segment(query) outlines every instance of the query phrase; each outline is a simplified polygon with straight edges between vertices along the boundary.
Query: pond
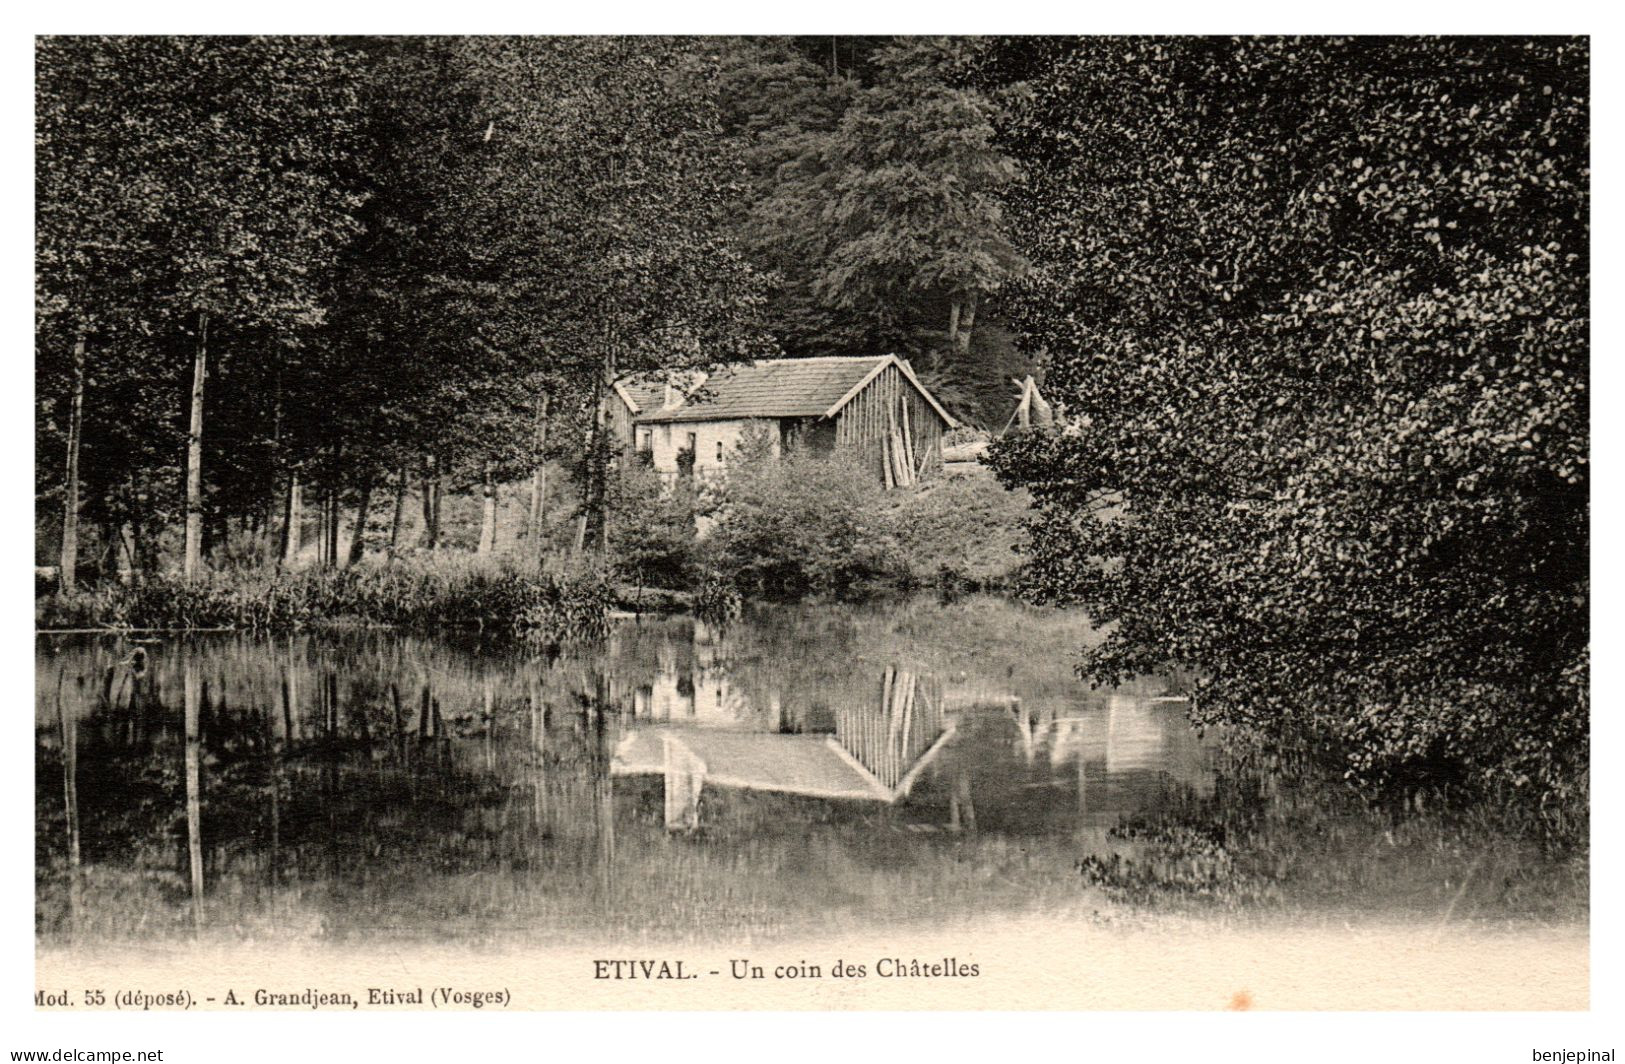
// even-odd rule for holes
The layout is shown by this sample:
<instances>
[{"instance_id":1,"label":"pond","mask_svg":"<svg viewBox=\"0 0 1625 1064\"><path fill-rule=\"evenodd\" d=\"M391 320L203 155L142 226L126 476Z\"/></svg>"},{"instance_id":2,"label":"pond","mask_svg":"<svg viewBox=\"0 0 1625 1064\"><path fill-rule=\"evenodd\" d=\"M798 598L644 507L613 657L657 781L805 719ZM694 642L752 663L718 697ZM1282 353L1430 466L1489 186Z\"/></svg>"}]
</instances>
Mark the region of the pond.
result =
<instances>
[{"instance_id":1,"label":"pond","mask_svg":"<svg viewBox=\"0 0 1625 1064\"><path fill-rule=\"evenodd\" d=\"M1416 908L1478 918L1571 916L1584 879L1511 850L1471 889L1456 867L1484 857L1435 825L1400 829L1363 814L1350 817L1251 780L1240 787L1215 743L1190 727L1177 683L1155 677L1097 691L1073 675L1078 648L1099 637L1082 617L979 596L954 603L756 607L723 628L681 617L624 619L604 645L552 655L471 638L428 639L381 631L326 632L289 637L40 635L36 654L37 933L41 941L139 942L196 936L228 940L568 941L757 938L925 922L938 926L995 915L1096 919L1168 898L1234 910Z\"/></svg>"}]
</instances>

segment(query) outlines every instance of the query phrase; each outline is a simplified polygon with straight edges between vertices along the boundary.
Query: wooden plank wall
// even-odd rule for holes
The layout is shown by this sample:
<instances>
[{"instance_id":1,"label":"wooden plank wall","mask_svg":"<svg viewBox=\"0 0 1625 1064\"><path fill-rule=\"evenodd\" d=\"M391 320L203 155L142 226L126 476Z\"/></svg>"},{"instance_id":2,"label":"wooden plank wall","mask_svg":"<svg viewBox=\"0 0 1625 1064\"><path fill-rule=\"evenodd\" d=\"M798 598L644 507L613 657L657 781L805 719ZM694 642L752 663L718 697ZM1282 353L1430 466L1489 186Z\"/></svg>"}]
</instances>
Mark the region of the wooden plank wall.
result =
<instances>
[{"instance_id":1,"label":"wooden plank wall","mask_svg":"<svg viewBox=\"0 0 1625 1064\"><path fill-rule=\"evenodd\" d=\"M901 422L906 407L912 447L912 468L919 470L922 478L936 475L942 470L942 440L944 425L940 417L894 365L889 365L837 414L837 445L859 448L864 454L864 462L884 484L885 441L893 425Z\"/></svg>"},{"instance_id":2,"label":"wooden plank wall","mask_svg":"<svg viewBox=\"0 0 1625 1064\"><path fill-rule=\"evenodd\" d=\"M632 411L620 397L618 393L612 393L608 398L608 415L606 421L607 427L612 437L611 454L619 459L624 468L629 468L636 457L636 428Z\"/></svg>"}]
</instances>

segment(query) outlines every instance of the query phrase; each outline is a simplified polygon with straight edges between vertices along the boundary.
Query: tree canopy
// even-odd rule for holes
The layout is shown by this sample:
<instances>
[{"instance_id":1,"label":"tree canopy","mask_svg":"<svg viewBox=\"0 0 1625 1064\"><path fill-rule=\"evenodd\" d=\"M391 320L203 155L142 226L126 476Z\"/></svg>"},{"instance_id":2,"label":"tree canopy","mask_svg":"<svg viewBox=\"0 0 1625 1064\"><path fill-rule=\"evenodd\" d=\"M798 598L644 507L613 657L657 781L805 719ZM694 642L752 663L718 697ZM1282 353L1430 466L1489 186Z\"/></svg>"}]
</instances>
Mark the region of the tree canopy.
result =
<instances>
[{"instance_id":1,"label":"tree canopy","mask_svg":"<svg viewBox=\"0 0 1625 1064\"><path fill-rule=\"evenodd\" d=\"M1198 671L1197 708L1208 720L1303 723L1357 776L1403 783L1432 778L1553 793L1571 785L1585 756L1588 624L1588 53L1583 41L1388 39L1094 40L990 51L982 76L1023 82L1028 94L1004 124L1005 145L1029 171L1015 206L1017 244L1038 266L1016 307L1025 344L1048 352L1048 394L1064 408L1064 430L1008 440L996 453L1001 474L1039 500L1031 585L1040 598L1082 604L1114 630L1084 667L1102 680L1177 662Z\"/></svg>"},{"instance_id":2,"label":"tree canopy","mask_svg":"<svg viewBox=\"0 0 1625 1064\"><path fill-rule=\"evenodd\" d=\"M568 469L580 539L613 543L606 396L628 374L659 378L743 358L896 352L968 423L1002 429L1016 400L1009 378L1040 377L1056 426L1007 436L991 452L1001 477L1036 500L1026 589L1038 599L1083 607L1111 633L1082 663L1101 682L1178 664L1192 671L1199 717L1303 736L1364 782L1498 788L1562 801L1585 785L1589 561L1589 48L1564 38L399 38L45 37L36 49L37 528L71 583L81 508L103 564L156 573L169 561L277 564L306 492L319 504L331 564L341 503L363 531L374 488L417 486L433 548L442 490L480 485L491 521L498 482L533 476L533 525L545 500L548 459Z\"/></svg>"}]
</instances>

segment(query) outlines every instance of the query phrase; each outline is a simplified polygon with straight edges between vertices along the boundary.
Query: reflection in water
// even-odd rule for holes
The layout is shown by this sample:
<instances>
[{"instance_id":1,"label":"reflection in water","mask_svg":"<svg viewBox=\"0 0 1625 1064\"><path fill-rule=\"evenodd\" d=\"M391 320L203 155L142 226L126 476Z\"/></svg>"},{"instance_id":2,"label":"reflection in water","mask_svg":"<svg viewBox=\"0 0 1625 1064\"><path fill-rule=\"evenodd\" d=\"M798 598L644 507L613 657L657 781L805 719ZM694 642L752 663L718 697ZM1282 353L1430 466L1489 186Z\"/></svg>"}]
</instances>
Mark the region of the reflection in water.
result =
<instances>
[{"instance_id":1,"label":"reflection in water","mask_svg":"<svg viewBox=\"0 0 1625 1064\"><path fill-rule=\"evenodd\" d=\"M634 932L709 925L768 929L847 915L885 920L899 881L970 913L1078 894L1074 861L1125 813L1153 809L1171 795L1211 790L1209 758L1177 707L1151 701L1160 685L1092 693L1069 674L1077 627L1057 622L1044 629L1013 607L983 602L1015 640L966 639L962 617L919 606L900 614L835 608L762 611L722 631L681 618L626 624L600 649L546 659L509 649L361 632L269 640L225 635L133 646L114 638L40 637L37 678L38 785L40 934L146 938L167 933L467 935L607 927ZM975 842L977 863L941 849L951 839Z\"/></svg>"}]
</instances>

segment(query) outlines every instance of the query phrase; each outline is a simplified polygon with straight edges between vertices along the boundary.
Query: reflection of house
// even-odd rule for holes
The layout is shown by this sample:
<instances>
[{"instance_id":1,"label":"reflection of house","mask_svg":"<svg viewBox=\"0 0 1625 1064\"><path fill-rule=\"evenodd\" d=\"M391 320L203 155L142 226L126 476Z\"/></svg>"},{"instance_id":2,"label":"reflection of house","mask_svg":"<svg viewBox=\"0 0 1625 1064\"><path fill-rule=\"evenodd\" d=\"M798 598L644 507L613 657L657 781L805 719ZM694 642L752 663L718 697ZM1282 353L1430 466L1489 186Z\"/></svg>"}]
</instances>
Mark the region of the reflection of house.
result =
<instances>
[{"instance_id":1,"label":"reflection of house","mask_svg":"<svg viewBox=\"0 0 1625 1064\"><path fill-rule=\"evenodd\" d=\"M834 735L801 735L671 726L636 727L624 736L615 752L611 772L616 775L660 774L665 777L667 827L695 827L699 795L705 784L836 799L894 802L908 795L919 775L951 737L953 729L942 717L940 704L911 673L887 669L877 705L838 707Z\"/></svg>"},{"instance_id":2,"label":"reflection of house","mask_svg":"<svg viewBox=\"0 0 1625 1064\"><path fill-rule=\"evenodd\" d=\"M633 692L633 714L636 719L715 726L755 727L775 731L780 727L780 704L776 693L761 704L753 704L737 686L727 665L726 652L719 634L704 622L696 621L693 628L692 663L680 662L675 646L666 643L657 651L655 675Z\"/></svg>"},{"instance_id":3,"label":"reflection of house","mask_svg":"<svg viewBox=\"0 0 1625 1064\"><path fill-rule=\"evenodd\" d=\"M759 432L771 454L795 443L823 452L848 448L885 486L909 485L942 469L941 434L956 424L901 358L890 356L826 357L770 360L725 368L707 378L680 401L650 385L617 387L616 421L621 438L665 476L722 471L751 431Z\"/></svg>"}]
</instances>

